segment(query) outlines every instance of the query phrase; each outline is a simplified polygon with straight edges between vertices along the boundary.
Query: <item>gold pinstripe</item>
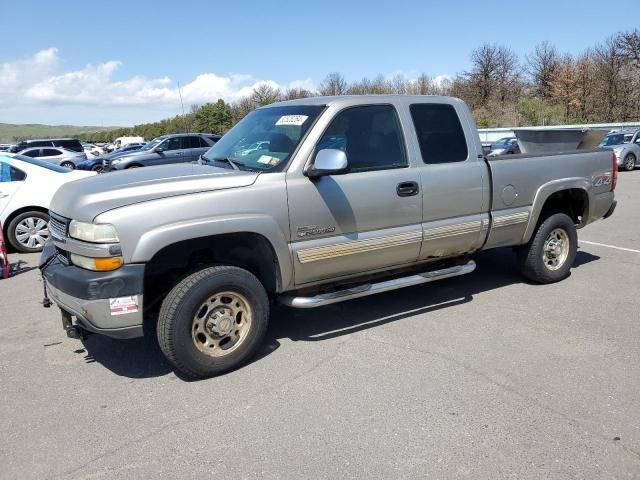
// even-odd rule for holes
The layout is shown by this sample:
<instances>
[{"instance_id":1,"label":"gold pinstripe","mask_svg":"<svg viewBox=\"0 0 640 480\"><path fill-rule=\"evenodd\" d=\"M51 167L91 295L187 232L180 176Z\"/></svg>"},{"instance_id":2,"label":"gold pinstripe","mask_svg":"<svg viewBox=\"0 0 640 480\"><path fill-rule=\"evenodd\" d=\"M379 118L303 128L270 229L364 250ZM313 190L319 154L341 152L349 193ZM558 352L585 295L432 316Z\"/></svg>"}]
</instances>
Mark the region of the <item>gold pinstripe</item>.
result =
<instances>
[{"instance_id":1,"label":"gold pinstripe","mask_svg":"<svg viewBox=\"0 0 640 480\"><path fill-rule=\"evenodd\" d=\"M493 227L498 228L510 226L515 225L521 223L527 222L529 218L529 212L520 212L516 213L503 215L498 215L494 217Z\"/></svg>"},{"instance_id":2,"label":"gold pinstripe","mask_svg":"<svg viewBox=\"0 0 640 480\"><path fill-rule=\"evenodd\" d=\"M298 250L297 255L300 263L306 263L330 259L350 255L369 252L394 247L415 243L420 243L422 239L422 232L418 230L399 234L369 239L358 240L331 245Z\"/></svg>"}]
</instances>

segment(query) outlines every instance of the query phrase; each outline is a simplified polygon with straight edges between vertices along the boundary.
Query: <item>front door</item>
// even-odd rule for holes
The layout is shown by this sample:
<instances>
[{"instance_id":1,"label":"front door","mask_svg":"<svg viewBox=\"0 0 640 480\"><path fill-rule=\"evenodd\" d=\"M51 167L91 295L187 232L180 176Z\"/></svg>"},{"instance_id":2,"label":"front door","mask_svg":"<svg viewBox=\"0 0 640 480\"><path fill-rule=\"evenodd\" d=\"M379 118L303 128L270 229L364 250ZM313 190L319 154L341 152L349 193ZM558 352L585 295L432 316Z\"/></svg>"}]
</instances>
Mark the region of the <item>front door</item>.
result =
<instances>
[{"instance_id":1,"label":"front door","mask_svg":"<svg viewBox=\"0 0 640 480\"><path fill-rule=\"evenodd\" d=\"M145 161L145 164L150 165L160 165L185 162L184 158L185 154L182 145L182 137L172 137L165 140L161 145L161 151L157 151L156 158L149 161Z\"/></svg>"},{"instance_id":2,"label":"front door","mask_svg":"<svg viewBox=\"0 0 640 480\"><path fill-rule=\"evenodd\" d=\"M422 203L419 188L419 175L415 168L410 168L400 121L395 108L389 105L368 105L348 108L337 114L319 140L314 153L324 148L341 149L346 153L350 168L347 173L311 179L298 172L288 173L287 180L290 220L290 230L296 285L301 286L305 284L408 264L415 261L418 257L422 235L421 228Z\"/></svg>"}]
</instances>

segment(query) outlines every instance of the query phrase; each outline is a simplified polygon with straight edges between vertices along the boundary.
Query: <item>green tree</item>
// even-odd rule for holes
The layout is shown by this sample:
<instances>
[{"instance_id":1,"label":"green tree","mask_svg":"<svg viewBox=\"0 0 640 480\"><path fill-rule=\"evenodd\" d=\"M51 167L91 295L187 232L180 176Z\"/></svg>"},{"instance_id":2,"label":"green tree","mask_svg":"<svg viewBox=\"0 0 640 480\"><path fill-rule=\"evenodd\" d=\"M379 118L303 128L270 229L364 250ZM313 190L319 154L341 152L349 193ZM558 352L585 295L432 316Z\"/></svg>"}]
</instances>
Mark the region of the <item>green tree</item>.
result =
<instances>
[{"instance_id":1,"label":"green tree","mask_svg":"<svg viewBox=\"0 0 640 480\"><path fill-rule=\"evenodd\" d=\"M193 121L193 130L199 132L210 132L218 134L223 134L232 127L232 119L231 106L221 99L214 103L207 103L195 111Z\"/></svg>"}]
</instances>

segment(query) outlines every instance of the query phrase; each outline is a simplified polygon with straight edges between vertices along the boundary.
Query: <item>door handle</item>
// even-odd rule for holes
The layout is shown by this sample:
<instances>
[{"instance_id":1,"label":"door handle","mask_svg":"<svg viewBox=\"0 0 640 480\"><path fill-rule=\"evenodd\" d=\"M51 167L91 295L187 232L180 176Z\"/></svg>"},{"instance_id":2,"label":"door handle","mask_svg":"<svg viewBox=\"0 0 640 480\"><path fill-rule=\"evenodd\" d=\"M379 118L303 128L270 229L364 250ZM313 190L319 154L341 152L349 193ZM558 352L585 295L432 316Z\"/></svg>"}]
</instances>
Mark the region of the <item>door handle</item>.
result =
<instances>
[{"instance_id":1,"label":"door handle","mask_svg":"<svg viewBox=\"0 0 640 480\"><path fill-rule=\"evenodd\" d=\"M397 185L397 195L401 197L405 197L417 195L419 192L419 186L417 182L411 181L402 182Z\"/></svg>"}]
</instances>

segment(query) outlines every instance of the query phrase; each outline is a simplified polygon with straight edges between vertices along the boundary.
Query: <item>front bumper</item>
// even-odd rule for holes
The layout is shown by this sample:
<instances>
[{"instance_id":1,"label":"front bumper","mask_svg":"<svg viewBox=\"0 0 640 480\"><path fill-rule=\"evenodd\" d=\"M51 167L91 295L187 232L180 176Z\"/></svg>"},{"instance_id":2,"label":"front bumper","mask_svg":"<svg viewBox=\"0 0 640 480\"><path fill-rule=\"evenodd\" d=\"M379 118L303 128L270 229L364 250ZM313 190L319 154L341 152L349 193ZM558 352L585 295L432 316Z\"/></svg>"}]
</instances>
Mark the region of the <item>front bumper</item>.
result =
<instances>
[{"instance_id":1,"label":"front bumper","mask_svg":"<svg viewBox=\"0 0 640 480\"><path fill-rule=\"evenodd\" d=\"M60 308L75 317L78 325L88 331L120 339L139 337L143 335L143 293L144 265L137 264L127 265L110 272L93 272L72 265L68 265L58 258L54 258L43 270L44 279L49 296ZM54 245L47 245L43 251L41 261L41 266L53 255L57 255Z\"/></svg>"}]
</instances>

